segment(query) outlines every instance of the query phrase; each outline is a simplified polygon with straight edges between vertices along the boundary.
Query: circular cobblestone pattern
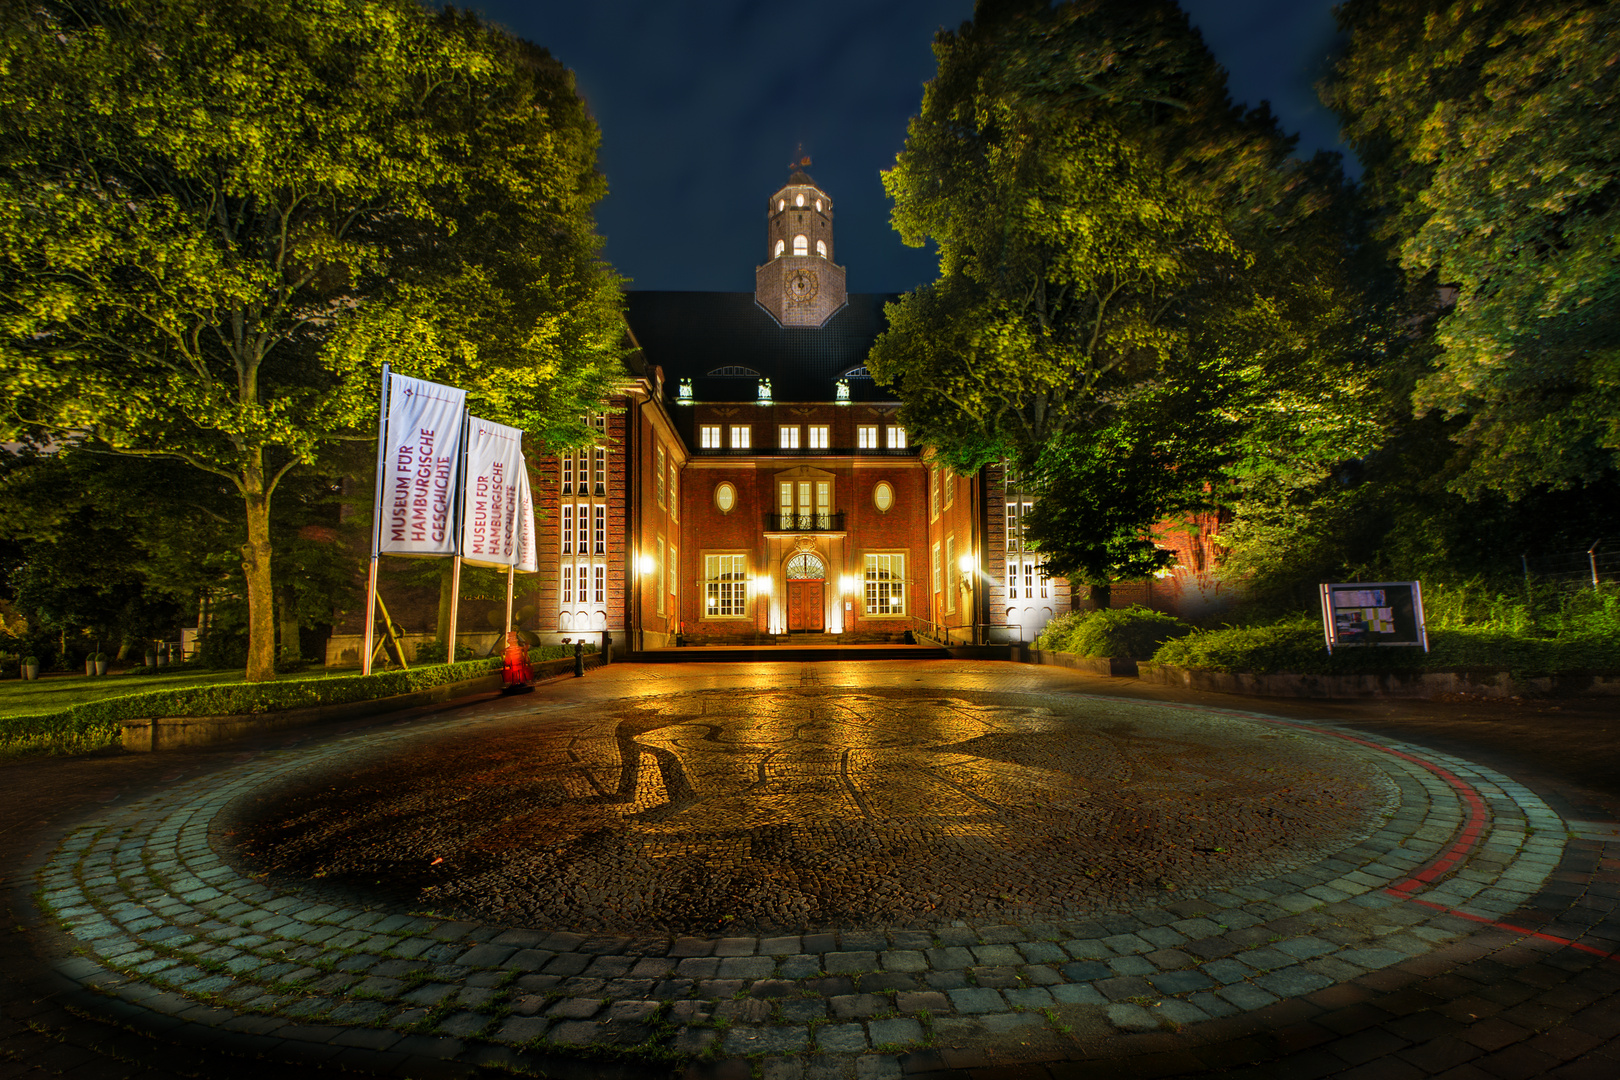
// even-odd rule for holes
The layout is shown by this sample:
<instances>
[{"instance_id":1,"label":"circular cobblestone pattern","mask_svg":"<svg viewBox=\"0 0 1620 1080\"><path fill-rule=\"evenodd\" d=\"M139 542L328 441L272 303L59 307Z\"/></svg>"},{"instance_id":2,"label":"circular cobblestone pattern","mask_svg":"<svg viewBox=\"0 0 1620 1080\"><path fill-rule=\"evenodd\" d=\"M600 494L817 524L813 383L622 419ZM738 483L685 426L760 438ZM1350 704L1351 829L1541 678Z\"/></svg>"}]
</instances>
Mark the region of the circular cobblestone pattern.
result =
<instances>
[{"instance_id":1,"label":"circular cobblestone pattern","mask_svg":"<svg viewBox=\"0 0 1620 1080\"><path fill-rule=\"evenodd\" d=\"M925 928L988 918L1070 918L1222 889L1287 873L1370 835L1395 808L1399 791L1388 776L1350 745L1206 714L1153 710L1095 699L1070 702L983 694L802 688L770 692L723 690L636 699L549 716L545 724L454 731L379 755L360 755L238 804L237 840L249 869L288 884L317 885L333 901L378 900L475 920L608 933L790 933L878 924Z\"/></svg>"}]
</instances>

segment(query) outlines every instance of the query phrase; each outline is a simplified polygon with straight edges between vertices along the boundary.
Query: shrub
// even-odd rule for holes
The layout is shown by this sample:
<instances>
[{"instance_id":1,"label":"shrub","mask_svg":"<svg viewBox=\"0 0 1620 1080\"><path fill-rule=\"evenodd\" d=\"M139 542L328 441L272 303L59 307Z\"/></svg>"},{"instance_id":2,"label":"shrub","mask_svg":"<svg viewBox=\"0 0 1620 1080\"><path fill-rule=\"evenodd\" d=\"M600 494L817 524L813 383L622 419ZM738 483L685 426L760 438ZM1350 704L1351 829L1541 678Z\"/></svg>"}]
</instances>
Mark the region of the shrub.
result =
<instances>
[{"instance_id":1,"label":"shrub","mask_svg":"<svg viewBox=\"0 0 1620 1080\"><path fill-rule=\"evenodd\" d=\"M442 639L429 642L422 642L417 645L414 662L424 664L438 664L446 662L447 642ZM473 647L459 642L456 648L456 661L459 662L478 658L480 654Z\"/></svg>"},{"instance_id":2,"label":"shrub","mask_svg":"<svg viewBox=\"0 0 1620 1080\"><path fill-rule=\"evenodd\" d=\"M1175 617L1140 606L1067 613L1051 620L1035 642L1039 649L1072 653L1080 656L1149 658L1164 643L1190 633L1192 628Z\"/></svg>"},{"instance_id":3,"label":"shrub","mask_svg":"<svg viewBox=\"0 0 1620 1080\"><path fill-rule=\"evenodd\" d=\"M1157 662L1221 672L1331 674L1366 674L1467 669L1507 670L1516 677L1533 677L1563 673L1620 673L1620 638L1610 634L1574 633L1553 637L1535 637L1487 626L1460 626L1430 631L1430 653L1414 647L1351 647L1328 655L1319 618L1302 614L1270 624L1200 631L1163 645L1152 658Z\"/></svg>"}]
</instances>

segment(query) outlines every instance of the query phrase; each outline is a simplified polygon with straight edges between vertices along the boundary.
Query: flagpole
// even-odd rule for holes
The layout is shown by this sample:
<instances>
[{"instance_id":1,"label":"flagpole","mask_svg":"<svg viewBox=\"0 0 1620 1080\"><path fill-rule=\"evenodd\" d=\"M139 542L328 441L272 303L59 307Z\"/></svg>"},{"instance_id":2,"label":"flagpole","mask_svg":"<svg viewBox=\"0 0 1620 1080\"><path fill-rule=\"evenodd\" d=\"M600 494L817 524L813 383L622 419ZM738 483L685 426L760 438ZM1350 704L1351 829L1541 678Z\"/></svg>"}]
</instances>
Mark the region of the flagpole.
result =
<instances>
[{"instance_id":1,"label":"flagpole","mask_svg":"<svg viewBox=\"0 0 1620 1080\"><path fill-rule=\"evenodd\" d=\"M506 602L506 633L510 634L512 630L512 621L514 586L515 570L515 564L508 564Z\"/></svg>"},{"instance_id":2,"label":"flagpole","mask_svg":"<svg viewBox=\"0 0 1620 1080\"><path fill-rule=\"evenodd\" d=\"M362 655L362 675L371 674L382 510L387 426L389 365L385 362L382 367L379 408L379 425L374 500L374 510L368 574L364 643Z\"/></svg>"},{"instance_id":3,"label":"flagpole","mask_svg":"<svg viewBox=\"0 0 1620 1080\"><path fill-rule=\"evenodd\" d=\"M462 565L462 557L458 554L453 558L451 592L452 594L448 628L447 663L454 663L459 611L459 595Z\"/></svg>"},{"instance_id":4,"label":"flagpole","mask_svg":"<svg viewBox=\"0 0 1620 1080\"><path fill-rule=\"evenodd\" d=\"M458 476L454 486L457 499L456 512L452 515L455 522L455 552L453 556L450 610L449 617L446 663L455 663L463 547L465 528L467 463L471 453L470 436L471 415L464 412L462 431L462 452L458 468Z\"/></svg>"}]
</instances>

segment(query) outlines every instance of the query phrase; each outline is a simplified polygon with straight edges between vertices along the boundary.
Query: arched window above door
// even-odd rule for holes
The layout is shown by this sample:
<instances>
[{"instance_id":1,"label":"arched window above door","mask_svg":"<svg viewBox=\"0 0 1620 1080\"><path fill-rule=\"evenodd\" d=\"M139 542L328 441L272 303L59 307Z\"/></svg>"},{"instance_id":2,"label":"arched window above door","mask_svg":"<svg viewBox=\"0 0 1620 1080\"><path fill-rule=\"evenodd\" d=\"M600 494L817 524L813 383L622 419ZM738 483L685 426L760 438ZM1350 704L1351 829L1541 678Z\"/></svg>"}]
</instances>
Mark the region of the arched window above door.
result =
<instances>
[{"instance_id":1,"label":"arched window above door","mask_svg":"<svg viewBox=\"0 0 1620 1080\"><path fill-rule=\"evenodd\" d=\"M801 552L790 559L786 565L785 576L787 580L824 580L826 576L825 565L818 556L808 552Z\"/></svg>"}]
</instances>

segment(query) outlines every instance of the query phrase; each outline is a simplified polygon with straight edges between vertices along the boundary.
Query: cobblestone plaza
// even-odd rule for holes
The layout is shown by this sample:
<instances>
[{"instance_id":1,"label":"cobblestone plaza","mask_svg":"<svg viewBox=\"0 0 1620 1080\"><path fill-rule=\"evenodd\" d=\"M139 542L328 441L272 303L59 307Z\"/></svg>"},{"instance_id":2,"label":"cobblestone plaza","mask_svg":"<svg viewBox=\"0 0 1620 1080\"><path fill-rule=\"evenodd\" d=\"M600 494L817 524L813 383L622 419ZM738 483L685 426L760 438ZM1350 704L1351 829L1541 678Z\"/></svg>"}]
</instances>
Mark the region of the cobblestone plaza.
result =
<instances>
[{"instance_id":1,"label":"cobblestone plaza","mask_svg":"<svg viewBox=\"0 0 1620 1080\"><path fill-rule=\"evenodd\" d=\"M213 775L174 781L82 817L35 868L42 951L84 1004L137 1024L228 1032L241 1055L426 1075L436 1069L874 1077L991 1067L998 1061L1146 1060L1217 1044L1233 1025L1350 1005L1383 981L1446 972L1508 949L1540 951L1599 1008L1617 988L1612 883L1588 890L1587 917L1551 932L1522 924L1592 846L1589 823L1567 821L1529 786L1478 762L1336 725L1193 703L1100 695L1102 681L1059 669L917 660L862 664L620 665L509 698L332 733L271 740ZM1187 1056L1183 1073L1209 1071L1212 1061Z\"/></svg>"}]
</instances>

